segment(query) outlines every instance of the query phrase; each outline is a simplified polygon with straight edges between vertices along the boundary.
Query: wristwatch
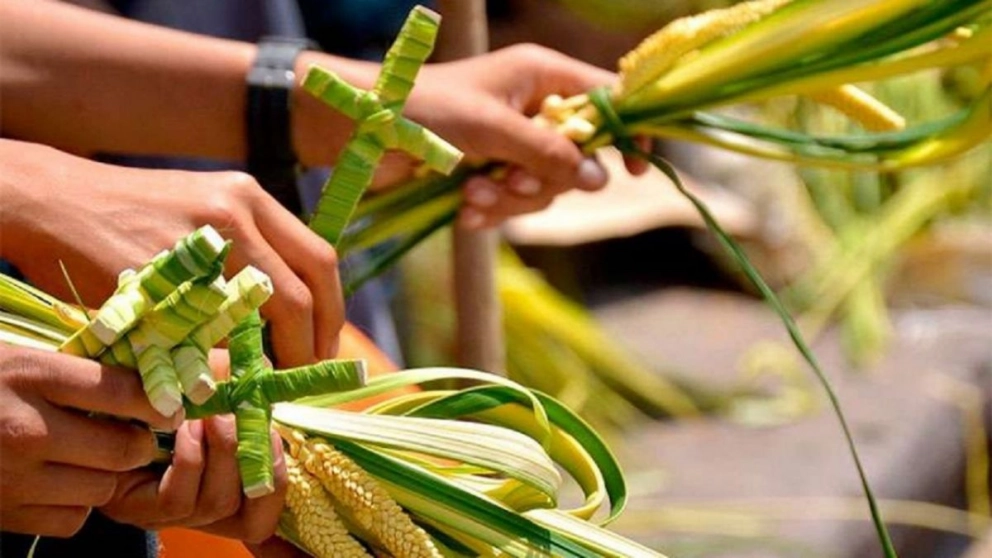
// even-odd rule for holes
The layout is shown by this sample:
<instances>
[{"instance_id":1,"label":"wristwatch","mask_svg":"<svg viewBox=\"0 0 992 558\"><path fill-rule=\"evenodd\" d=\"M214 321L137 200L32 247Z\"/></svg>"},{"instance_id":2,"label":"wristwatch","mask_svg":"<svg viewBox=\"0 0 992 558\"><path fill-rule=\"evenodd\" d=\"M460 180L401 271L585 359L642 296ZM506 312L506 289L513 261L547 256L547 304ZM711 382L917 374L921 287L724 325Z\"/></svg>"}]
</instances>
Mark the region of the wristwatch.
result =
<instances>
[{"instance_id":1,"label":"wristwatch","mask_svg":"<svg viewBox=\"0 0 992 558\"><path fill-rule=\"evenodd\" d=\"M302 205L296 180L298 172L298 159L292 147L291 116L291 94L296 84L295 63L300 52L307 49L316 50L316 44L307 39L290 37L266 36L259 41L257 55L247 77L247 92L246 123L248 148L247 157L247 169L271 195L290 211L297 215L302 214Z\"/></svg>"}]
</instances>

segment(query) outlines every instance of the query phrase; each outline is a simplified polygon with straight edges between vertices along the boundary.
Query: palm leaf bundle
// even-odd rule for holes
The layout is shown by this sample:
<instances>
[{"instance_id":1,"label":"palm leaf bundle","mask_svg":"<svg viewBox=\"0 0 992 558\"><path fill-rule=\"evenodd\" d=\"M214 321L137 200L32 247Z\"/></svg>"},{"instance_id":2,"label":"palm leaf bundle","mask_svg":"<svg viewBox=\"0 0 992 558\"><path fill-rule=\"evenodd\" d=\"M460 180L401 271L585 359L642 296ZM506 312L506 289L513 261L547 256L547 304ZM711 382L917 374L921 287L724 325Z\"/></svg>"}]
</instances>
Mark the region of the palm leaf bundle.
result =
<instances>
[{"instance_id":1,"label":"palm leaf bundle","mask_svg":"<svg viewBox=\"0 0 992 558\"><path fill-rule=\"evenodd\" d=\"M755 0L672 22L621 59L619 84L567 99L549 96L536 120L563 133L588 152L611 144L627 155L643 158L666 174L680 192L692 202L711 231L784 322L792 340L825 387L842 426L872 511L873 519L887 556L895 555L873 497L838 402L829 383L788 312L736 243L724 232L703 203L683 187L675 170L656 154L637 148L634 136L694 141L758 157L824 167L889 170L932 164L962 154L989 137L992 70L990 0L870 0L854 3L843 0ZM461 202L457 187L472 173L495 171L497 162L476 168L460 167L447 176L426 176L357 204L354 226L324 236L342 252L386 246L380 258L350 280L348 291L390 266L407 250L453 219ZM979 93L968 106L943 119L907 126L901 116L853 84L882 80L915 72L968 64L980 66ZM861 126L862 132L826 136L741 119L727 109L757 101L795 94L836 109ZM352 190L360 198L364 186Z\"/></svg>"},{"instance_id":2,"label":"palm leaf bundle","mask_svg":"<svg viewBox=\"0 0 992 558\"><path fill-rule=\"evenodd\" d=\"M989 0L871 0L855 3L838 0L753 0L730 7L676 20L644 41L619 61L620 79L616 85L569 98L548 97L535 120L568 136L588 152L612 143L629 152L635 149L628 139L634 136L696 142L757 157L816 167L874 170L894 170L935 164L965 152L989 138L992 66L988 44L992 37ZM493 162L473 168L460 166L447 176L429 174L359 203L347 231L336 245L341 253L377 247L384 255L351 277L350 290L387 267L413 245L453 220L461 202L458 186L471 174L493 172L499 165ZM903 117L853 84L879 81L935 68L976 67L973 99L958 110L934 120L907 124ZM736 109L762 100L797 96L836 108L861 130L835 134L817 134L773 123L740 118Z\"/></svg>"},{"instance_id":3,"label":"palm leaf bundle","mask_svg":"<svg viewBox=\"0 0 992 558\"><path fill-rule=\"evenodd\" d=\"M556 399L493 375L465 369L417 369L367 380L363 361L331 360L288 370L273 370L265 360L258 307L242 298L251 287L236 288L212 313L173 303L174 313L156 312L164 300L180 299L188 290L160 279L145 282L162 290L145 289L126 306L118 305L127 282L94 314L61 301L6 275L0 275L1 342L45 350L78 351L99 316L127 316L131 326L117 329L118 340L99 348L96 340L87 341L88 359L113 359L112 344L138 334L151 322L162 332L187 332L169 343L175 347L194 346L208 329L215 344L226 338L231 362L231 378L211 383L211 394L198 403L182 392L181 403L188 419L233 412L238 436L237 455L244 493L255 498L273 491L273 468L269 431L274 425L286 443L290 486L278 534L315 556L489 556L658 557L658 553L611 533L601 527L619 516L627 499L626 484L618 462L596 431ZM168 384L181 393L186 365L165 347L160 366L176 373L142 374L145 387ZM478 383L471 389L400 392L398 388L453 379ZM157 276L176 251L168 251L129 277ZM389 393L401 393L381 401L362 413L335 408ZM563 470L580 490L582 497L571 504L564 490ZM210 227L196 231L176 245L182 247L217 234ZM272 289L267 277L250 266L247 272ZM227 251L220 249L214 261L202 260L211 270ZM143 303L135 302L152 291L158 293ZM149 389L150 398L161 392Z\"/></svg>"}]
</instances>

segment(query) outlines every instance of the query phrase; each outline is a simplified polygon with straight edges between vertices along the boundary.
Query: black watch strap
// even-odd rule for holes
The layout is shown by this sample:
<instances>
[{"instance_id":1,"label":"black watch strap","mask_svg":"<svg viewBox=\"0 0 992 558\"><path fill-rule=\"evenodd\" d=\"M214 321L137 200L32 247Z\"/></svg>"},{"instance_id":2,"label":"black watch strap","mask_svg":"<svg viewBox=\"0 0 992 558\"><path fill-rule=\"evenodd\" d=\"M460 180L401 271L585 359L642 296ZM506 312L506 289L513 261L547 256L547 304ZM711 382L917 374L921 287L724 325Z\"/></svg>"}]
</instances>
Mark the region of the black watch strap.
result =
<instances>
[{"instance_id":1,"label":"black watch strap","mask_svg":"<svg viewBox=\"0 0 992 558\"><path fill-rule=\"evenodd\" d=\"M296 58L303 49L314 49L313 43L305 39L285 37L265 37L259 42L256 59L247 77L247 96L246 119L248 149L247 158L247 169L271 195L290 211L299 216L303 211L297 183L298 160L292 146L291 119L291 95L296 82L296 76L294 70Z\"/></svg>"}]
</instances>

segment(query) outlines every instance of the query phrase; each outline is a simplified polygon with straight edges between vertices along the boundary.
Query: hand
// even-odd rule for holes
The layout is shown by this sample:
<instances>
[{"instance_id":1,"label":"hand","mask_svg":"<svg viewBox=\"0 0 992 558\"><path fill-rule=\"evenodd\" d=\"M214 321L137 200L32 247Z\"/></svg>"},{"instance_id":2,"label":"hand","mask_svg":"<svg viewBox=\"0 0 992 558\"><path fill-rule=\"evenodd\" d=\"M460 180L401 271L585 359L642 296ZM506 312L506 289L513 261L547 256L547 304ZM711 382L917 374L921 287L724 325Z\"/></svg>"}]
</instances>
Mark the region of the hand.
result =
<instances>
[{"instance_id":1,"label":"hand","mask_svg":"<svg viewBox=\"0 0 992 558\"><path fill-rule=\"evenodd\" d=\"M148 428L118 420L86 416L89 411L138 421L169 431L177 426L174 420L159 415L149 404L138 375L132 372L104 367L97 363L75 357L0 344L0 456L0 526L8 531L49 536L70 536L79 530L92 508L105 504L116 491L119 473L149 464L155 455L155 439Z\"/></svg>"},{"instance_id":2,"label":"hand","mask_svg":"<svg viewBox=\"0 0 992 558\"><path fill-rule=\"evenodd\" d=\"M121 474L116 491L111 499L99 508L102 513L118 522L136 525L147 530L157 530L167 527L184 527L195 528L218 535L257 543L271 537L275 530L283 505L287 480L281 440L276 433L272 433L275 473L275 493L259 498L247 499L243 495L236 456L237 442L233 416L227 415L185 422L177 433L172 463L161 476L148 468Z\"/></svg>"},{"instance_id":3,"label":"hand","mask_svg":"<svg viewBox=\"0 0 992 558\"><path fill-rule=\"evenodd\" d=\"M0 230L4 239L2 253L36 285L68 301L72 298L57 263L62 260L86 304L98 307L113 291L119 271L141 265L198 227L209 223L234 243L226 272L230 275L251 263L271 276L275 290L272 300L263 306L262 313L271 323L275 357L281 367L294 366L332 357L336 350L337 336L344 319L342 296L334 250L262 190L250 176L236 172L213 173L122 168L77 158L44 146L0 139L0 193L5 204Z\"/></svg>"},{"instance_id":4,"label":"hand","mask_svg":"<svg viewBox=\"0 0 992 558\"><path fill-rule=\"evenodd\" d=\"M469 160L496 160L511 163L504 179L498 181L484 176L473 177L465 185L466 206L461 211L459 224L471 228L493 226L513 215L542 209L551 203L556 195L573 188L592 191L602 188L607 182L607 173L593 157L585 156L576 145L558 133L536 125L528 116L538 112L541 102L550 94L569 96L584 93L597 86L611 83L616 78L613 74L551 50L533 45L518 45L467 60L425 66L408 103L408 114L463 150ZM646 168L640 160L627 160L628 171L641 174Z\"/></svg>"},{"instance_id":5,"label":"hand","mask_svg":"<svg viewBox=\"0 0 992 558\"><path fill-rule=\"evenodd\" d=\"M550 204L556 195L570 189L596 190L606 185L607 174L594 158L583 154L576 145L557 132L539 126L528 117L537 113L544 98L551 94L571 96L614 81L616 75L548 49L532 45L518 45L469 59L441 64L428 64L422 69L405 109L405 115L429 128L464 151L468 162L493 160L509 163L506 174L498 180L481 176L468 180L465 187L466 203L460 217L460 225L472 228L494 226L512 215L539 210ZM299 88L293 92L294 147L305 164L318 165L333 161L345 140L340 131L353 129L351 122ZM308 51L299 57L296 68L300 75L313 63L332 70L361 89L373 86L380 66ZM407 180L419 163L400 153L390 152L386 154L373 182L374 189ZM627 160L628 170L638 175L647 168L640 160Z\"/></svg>"}]
</instances>

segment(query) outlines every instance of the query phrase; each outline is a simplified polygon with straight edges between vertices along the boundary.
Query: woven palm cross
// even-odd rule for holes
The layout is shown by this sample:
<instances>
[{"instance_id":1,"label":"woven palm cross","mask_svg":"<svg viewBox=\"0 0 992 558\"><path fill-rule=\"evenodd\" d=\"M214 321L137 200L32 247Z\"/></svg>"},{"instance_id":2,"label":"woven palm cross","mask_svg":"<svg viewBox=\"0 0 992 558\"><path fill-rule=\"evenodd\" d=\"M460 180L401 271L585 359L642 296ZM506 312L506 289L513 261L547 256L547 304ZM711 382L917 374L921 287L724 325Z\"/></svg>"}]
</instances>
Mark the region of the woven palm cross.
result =
<instances>
[{"instance_id":1,"label":"woven palm cross","mask_svg":"<svg viewBox=\"0 0 992 558\"><path fill-rule=\"evenodd\" d=\"M377 164L387 149L400 150L424 162L427 168L446 174L450 173L461 159L463 153L426 128L402 116L402 111L420 69L432 52L439 27L440 15L419 5L409 15L398 37L389 50L374 88L368 91L352 86L334 73L315 66L310 68L303 82L304 89L356 122L356 127L344 148L333 173L325 185L317 208L310 221L310 228L333 245L337 245L359 201L371 182Z\"/></svg>"}]
</instances>

